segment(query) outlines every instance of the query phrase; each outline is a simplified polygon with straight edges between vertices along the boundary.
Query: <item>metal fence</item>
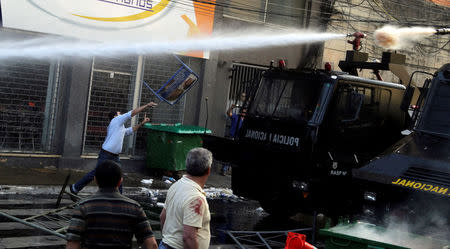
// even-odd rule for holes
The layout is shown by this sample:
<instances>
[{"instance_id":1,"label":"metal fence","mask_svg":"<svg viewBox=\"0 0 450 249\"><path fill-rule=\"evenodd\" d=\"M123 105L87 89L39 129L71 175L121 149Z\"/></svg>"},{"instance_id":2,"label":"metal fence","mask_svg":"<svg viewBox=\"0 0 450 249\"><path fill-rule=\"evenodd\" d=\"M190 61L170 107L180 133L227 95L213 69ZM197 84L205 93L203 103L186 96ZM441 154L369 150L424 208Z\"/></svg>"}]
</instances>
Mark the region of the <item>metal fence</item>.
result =
<instances>
[{"instance_id":1,"label":"metal fence","mask_svg":"<svg viewBox=\"0 0 450 249\"><path fill-rule=\"evenodd\" d=\"M143 79L153 89L159 89L177 70L181 65L173 56L169 56L146 56L144 59L144 68ZM151 101L158 103L160 104L156 107L145 112L152 122L157 124L164 123L168 124L183 123L185 98L184 96L179 102L172 106L160 101L144 86L142 86L140 103L142 105ZM134 150L136 155L144 155L146 150L146 133L145 129L140 129L137 133ZM139 114L139 120L143 120L143 114Z\"/></svg>"},{"instance_id":2,"label":"metal fence","mask_svg":"<svg viewBox=\"0 0 450 249\"><path fill-rule=\"evenodd\" d=\"M171 124L183 122L185 97L173 106L161 102L144 86L135 83L138 67L138 57L120 58L99 58L95 57L93 64L89 101L89 109L85 131L84 147L83 154L94 154L98 152L104 140L109 122L107 115L110 111L118 111L125 112L133 108L133 101L138 101L137 105L143 105L151 101L159 103L157 107L148 109L136 116L136 123L141 122L146 114L151 119L151 123L162 123ZM154 89L158 89L174 74L181 64L171 55L166 55L162 56L144 56L142 71L143 80L147 83ZM146 149L146 130L141 128L131 139L125 139L122 153L132 155L145 155ZM194 62L201 62L200 58ZM124 125L129 126L130 122ZM136 92L140 96L135 96Z\"/></svg>"},{"instance_id":3,"label":"metal fence","mask_svg":"<svg viewBox=\"0 0 450 249\"><path fill-rule=\"evenodd\" d=\"M133 82L137 61L137 57L116 58L106 58L96 57L93 61L90 89L89 102L89 108L85 130L84 146L83 150L84 154L98 153L105 138L109 122L108 113L112 111L124 113L132 109L132 105L131 101L133 97ZM128 139L125 139L122 152L126 153ZM125 126L131 125L129 121Z\"/></svg>"},{"instance_id":4,"label":"metal fence","mask_svg":"<svg viewBox=\"0 0 450 249\"><path fill-rule=\"evenodd\" d=\"M55 153L57 151L54 140L56 122L59 105L57 101L61 101L60 86L60 73L62 66L59 62L52 62L27 59L7 61L0 61L0 151L5 152ZM141 105L152 101L159 102L150 91L136 83L138 56L124 58L98 57L94 58L92 67L88 103L88 110L84 126L83 155L97 154L105 138L109 121L107 115L110 111L118 111L125 112L131 110L136 105ZM164 56L145 56L142 71L143 79L157 90L180 67L180 63L171 55ZM153 109L146 109L146 113L151 119L151 123L164 123L171 124L183 122L184 114L184 99L173 106L160 102L159 106ZM144 128L132 137L124 140L123 153L131 155L145 155L146 147L146 134ZM203 59L187 58L185 62L195 64L195 70L199 71ZM144 113L137 117L137 122L143 121Z\"/></svg>"},{"instance_id":5,"label":"metal fence","mask_svg":"<svg viewBox=\"0 0 450 249\"><path fill-rule=\"evenodd\" d=\"M231 81L228 99L227 108L230 108L231 105L243 106L248 97L255 88L262 76L262 74L268 67L247 64L237 63L233 63L230 77ZM229 120L227 120L226 125L226 129L225 136L229 136L230 126L231 125ZM245 93L247 97L244 101L241 97L242 93ZM232 111L237 114L240 110L236 109Z\"/></svg>"},{"instance_id":6,"label":"metal fence","mask_svg":"<svg viewBox=\"0 0 450 249\"><path fill-rule=\"evenodd\" d=\"M55 62L40 61L26 59L28 60L0 61L0 150L10 152L46 152L51 150L52 146L52 137L54 133L54 114L57 106L55 104L58 88L59 64Z\"/></svg>"},{"instance_id":7,"label":"metal fence","mask_svg":"<svg viewBox=\"0 0 450 249\"><path fill-rule=\"evenodd\" d=\"M229 105L236 104L240 101L240 97L241 93L247 93L247 97L250 93L250 92L259 81L261 77L263 72L269 68L267 67L254 65L237 63L233 63L232 69L231 82L229 94Z\"/></svg>"}]
</instances>

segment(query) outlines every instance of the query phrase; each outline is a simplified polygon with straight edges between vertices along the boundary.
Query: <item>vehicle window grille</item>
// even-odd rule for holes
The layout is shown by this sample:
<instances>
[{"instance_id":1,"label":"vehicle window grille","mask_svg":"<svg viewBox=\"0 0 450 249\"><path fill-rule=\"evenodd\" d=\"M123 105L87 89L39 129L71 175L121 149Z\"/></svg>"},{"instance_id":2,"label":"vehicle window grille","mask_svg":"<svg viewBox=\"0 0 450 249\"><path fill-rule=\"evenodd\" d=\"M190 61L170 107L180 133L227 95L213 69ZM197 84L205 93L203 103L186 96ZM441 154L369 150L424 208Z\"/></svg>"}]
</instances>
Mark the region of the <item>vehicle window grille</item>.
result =
<instances>
[{"instance_id":1,"label":"vehicle window grille","mask_svg":"<svg viewBox=\"0 0 450 249\"><path fill-rule=\"evenodd\" d=\"M447 82L435 80L430 89L427 97L428 99L422 102L424 107L420 109L419 117L421 116L418 126L419 129L437 134L440 134L446 136L450 136L450 98L447 96L450 96L450 84Z\"/></svg>"}]
</instances>

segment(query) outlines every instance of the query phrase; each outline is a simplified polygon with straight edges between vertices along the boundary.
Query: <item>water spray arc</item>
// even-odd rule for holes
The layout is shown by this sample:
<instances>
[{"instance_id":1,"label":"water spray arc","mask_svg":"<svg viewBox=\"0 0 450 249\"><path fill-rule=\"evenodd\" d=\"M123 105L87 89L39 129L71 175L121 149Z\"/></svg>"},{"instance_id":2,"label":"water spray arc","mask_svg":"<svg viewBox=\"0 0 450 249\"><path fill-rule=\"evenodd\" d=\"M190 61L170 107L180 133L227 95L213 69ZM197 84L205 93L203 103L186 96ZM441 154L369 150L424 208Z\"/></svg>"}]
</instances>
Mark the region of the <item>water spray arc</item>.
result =
<instances>
[{"instance_id":1,"label":"water spray arc","mask_svg":"<svg viewBox=\"0 0 450 249\"><path fill-rule=\"evenodd\" d=\"M323 42L329 40L345 38L344 34L314 32L306 30L301 31L297 30L292 31L268 32L244 32L229 34L218 34L212 37L181 40L163 40L141 41L114 41L102 43L87 41L76 41L58 38L47 37L30 40L8 40L0 43L0 60L15 58L52 59L56 57L69 56L83 57L98 56L114 56L144 54L166 54L191 51L216 51L254 49L268 47L275 47L297 45L311 43Z\"/></svg>"}]
</instances>

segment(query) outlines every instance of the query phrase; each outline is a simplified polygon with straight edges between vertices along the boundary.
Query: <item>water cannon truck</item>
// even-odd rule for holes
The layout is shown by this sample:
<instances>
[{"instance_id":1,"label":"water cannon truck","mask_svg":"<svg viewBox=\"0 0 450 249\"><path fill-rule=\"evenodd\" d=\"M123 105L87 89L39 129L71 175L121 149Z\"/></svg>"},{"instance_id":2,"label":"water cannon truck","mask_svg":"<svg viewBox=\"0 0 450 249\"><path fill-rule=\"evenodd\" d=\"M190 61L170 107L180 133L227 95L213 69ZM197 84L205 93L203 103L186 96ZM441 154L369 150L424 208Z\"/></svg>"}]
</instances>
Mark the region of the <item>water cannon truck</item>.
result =
<instances>
[{"instance_id":1,"label":"water cannon truck","mask_svg":"<svg viewBox=\"0 0 450 249\"><path fill-rule=\"evenodd\" d=\"M358 51L348 51L346 60L339 64L343 71L312 69L295 70L282 67L272 67L265 71L262 77L254 87L247 92L248 100L244 105L247 112L241 128L234 139L205 135L203 138L204 146L212 151L216 160L232 163L232 189L235 194L259 201L264 210L275 215L288 215L297 212L321 212L335 218L352 210L352 197L355 191L352 178L352 170L361 167L387 148L402 138L401 131L409 127L411 118L400 107L407 83L403 84L370 79L357 76L358 69L387 70L393 65L403 64L405 57L398 54L384 53L381 62L366 62L367 56Z\"/></svg>"}]
</instances>

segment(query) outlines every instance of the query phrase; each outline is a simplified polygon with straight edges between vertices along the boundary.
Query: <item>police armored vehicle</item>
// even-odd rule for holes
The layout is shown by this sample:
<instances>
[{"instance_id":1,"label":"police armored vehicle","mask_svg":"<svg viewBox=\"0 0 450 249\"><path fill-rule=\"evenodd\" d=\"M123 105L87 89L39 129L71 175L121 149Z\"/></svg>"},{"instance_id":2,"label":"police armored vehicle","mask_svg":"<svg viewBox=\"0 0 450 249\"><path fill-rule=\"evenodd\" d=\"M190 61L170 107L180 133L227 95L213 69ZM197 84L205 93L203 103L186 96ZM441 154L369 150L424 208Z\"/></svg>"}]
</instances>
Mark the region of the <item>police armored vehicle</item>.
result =
<instances>
[{"instance_id":1,"label":"police armored vehicle","mask_svg":"<svg viewBox=\"0 0 450 249\"><path fill-rule=\"evenodd\" d=\"M433 224L448 228L450 221L450 101L450 64L446 64L437 71L431 79L427 79L421 88L419 98L413 106L413 112L412 133L399 141L372 160L365 166L354 171L354 177L361 191L358 197L365 202L361 207L363 214L376 222L388 217L396 217L419 225L418 219L427 219L421 224L426 224L428 230ZM415 87L409 86L402 106L406 112L411 102L411 97Z\"/></svg>"},{"instance_id":2,"label":"police armored vehicle","mask_svg":"<svg viewBox=\"0 0 450 249\"><path fill-rule=\"evenodd\" d=\"M232 189L235 194L259 201L263 208L271 214L286 215L299 211L319 211L338 216L344 211L349 211L352 192L352 169L358 168L401 138L401 131L407 127L409 118L399 107L406 87L401 84L368 79L342 72L336 72L329 70L290 70L272 67L265 72L254 90L247 94L250 100L243 107L248 111L235 140L209 136L204 136L204 147L211 149L216 159L233 162L232 175ZM390 56L385 56L387 60L377 65L388 68Z\"/></svg>"}]
</instances>

